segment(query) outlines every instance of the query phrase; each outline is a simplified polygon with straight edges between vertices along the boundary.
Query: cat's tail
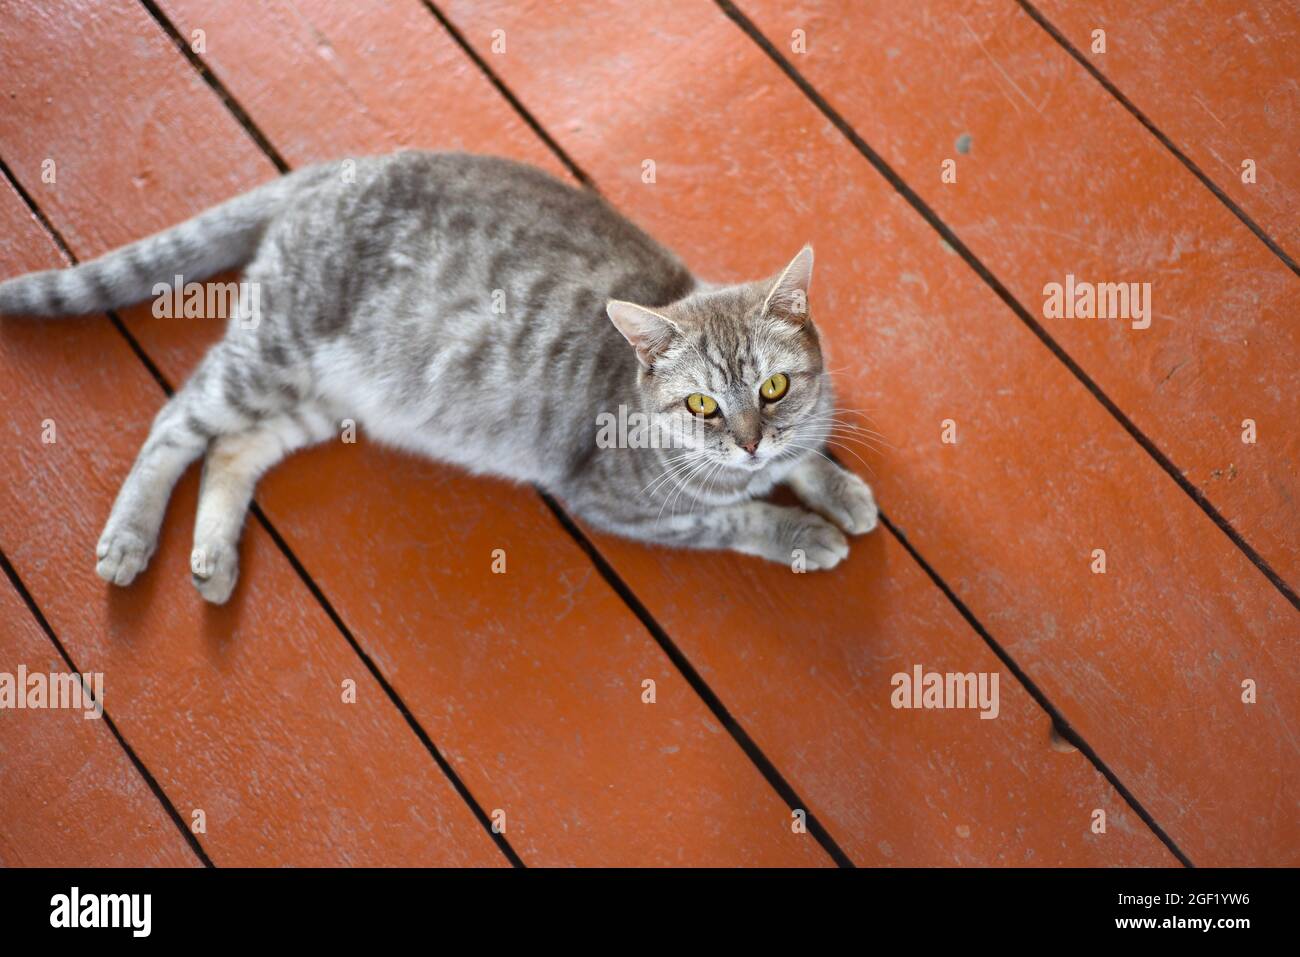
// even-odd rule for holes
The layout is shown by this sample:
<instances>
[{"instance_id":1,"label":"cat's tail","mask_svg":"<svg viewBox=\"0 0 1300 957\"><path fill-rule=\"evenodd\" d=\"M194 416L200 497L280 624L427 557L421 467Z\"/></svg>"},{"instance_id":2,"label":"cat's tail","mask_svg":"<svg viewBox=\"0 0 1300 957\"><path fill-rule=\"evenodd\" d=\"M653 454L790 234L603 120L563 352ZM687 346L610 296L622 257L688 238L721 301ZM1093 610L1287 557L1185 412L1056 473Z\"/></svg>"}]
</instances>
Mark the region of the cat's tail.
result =
<instances>
[{"instance_id":1,"label":"cat's tail","mask_svg":"<svg viewBox=\"0 0 1300 957\"><path fill-rule=\"evenodd\" d=\"M266 225L304 185L328 173L329 167L312 167L278 179L228 201L178 225L74 267L30 273L0 283L0 314L43 316L78 315L137 303L151 296L156 285L164 282L170 287L175 276L181 275L184 282L199 281L247 262L254 253Z\"/></svg>"}]
</instances>

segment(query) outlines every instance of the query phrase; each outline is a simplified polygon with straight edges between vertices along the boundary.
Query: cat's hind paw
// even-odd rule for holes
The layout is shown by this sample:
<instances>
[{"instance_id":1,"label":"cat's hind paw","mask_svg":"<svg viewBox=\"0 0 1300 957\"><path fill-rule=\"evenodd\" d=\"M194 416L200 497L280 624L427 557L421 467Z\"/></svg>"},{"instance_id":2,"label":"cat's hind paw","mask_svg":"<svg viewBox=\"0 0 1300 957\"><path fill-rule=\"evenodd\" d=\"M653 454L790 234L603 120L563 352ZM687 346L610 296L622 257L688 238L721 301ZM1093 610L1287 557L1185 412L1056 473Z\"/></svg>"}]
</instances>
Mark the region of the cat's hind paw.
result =
<instances>
[{"instance_id":1,"label":"cat's hind paw","mask_svg":"<svg viewBox=\"0 0 1300 957\"><path fill-rule=\"evenodd\" d=\"M238 555L237 544L223 545L196 545L191 556L191 580L195 587L206 601L219 605L223 604L230 598L238 579Z\"/></svg>"},{"instance_id":2,"label":"cat's hind paw","mask_svg":"<svg viewBox=\"0 0 1300 957\"><path fill-rule=\"evenodd\" d=\"M128 528L115 529L110 526L103 532L96 549L96 572L104 581L120 586L126 586L146 567L153 552L155 543L148 540L142 535Z\"/></svg>"}]
</instances>

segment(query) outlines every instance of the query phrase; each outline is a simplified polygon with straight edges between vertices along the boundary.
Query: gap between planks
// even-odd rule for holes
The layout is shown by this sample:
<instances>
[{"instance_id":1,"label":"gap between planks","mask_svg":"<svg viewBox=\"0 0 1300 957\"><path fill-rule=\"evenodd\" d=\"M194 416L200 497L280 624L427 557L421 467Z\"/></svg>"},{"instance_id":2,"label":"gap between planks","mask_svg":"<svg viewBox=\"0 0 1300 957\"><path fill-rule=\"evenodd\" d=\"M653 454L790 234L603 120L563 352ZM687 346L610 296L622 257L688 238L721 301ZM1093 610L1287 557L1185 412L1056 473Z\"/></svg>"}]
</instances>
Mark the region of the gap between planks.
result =
<instances>
[{"instance_id":1,"label":"gap between planks","mask_svg":"<svg viewBox=\"0 0 1300 957\"><path fill-rule=\"evenodd\" d=\"M1181 163L1278 258L1296 275L1300 277L1300 265L1237 203L1216 183L1150 119L1072 43L1065 36L1051 21L1028 0L1016 0L1020 7L1067 53L1075 60L1169 152Z\"/></svg>"}]
</instances>

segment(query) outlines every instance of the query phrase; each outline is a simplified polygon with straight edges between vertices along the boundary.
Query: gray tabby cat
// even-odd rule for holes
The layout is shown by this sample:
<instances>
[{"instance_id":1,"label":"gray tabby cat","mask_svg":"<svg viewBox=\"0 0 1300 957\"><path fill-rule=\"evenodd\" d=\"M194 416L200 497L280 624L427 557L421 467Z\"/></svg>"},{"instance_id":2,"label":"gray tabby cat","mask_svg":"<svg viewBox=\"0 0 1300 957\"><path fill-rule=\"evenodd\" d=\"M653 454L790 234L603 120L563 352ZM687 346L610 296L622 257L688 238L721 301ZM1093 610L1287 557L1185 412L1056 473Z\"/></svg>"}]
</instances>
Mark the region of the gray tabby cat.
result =
<instances>
[{"instance_id":1,"label":"gray tabby cat","mask_svg":"<svg viewBox=\"0 0 1300 957\"><path fill-rule=\"evenodd\" d=\"M0 283L0 314L54 315L93 312L141 301L178 275L191 282L240 265L261 299L230 318L227 333L160 413L112 509L97 549L97 572L104 580L126 586L151 558L172 488L189 463L206 454L196 523L193 581L205 599L219 604L229 598L237 577L237 543L258 477L293 450L329 439L348 418L378 439L470 470L543 486L595 526L642 541L705 549L727 549L812 569L832 568L848 554L845 534L871 531L878 515L869 486L819 452L838 422L818 336L805 306L814 256L807 246L773 279L726 287L701 283L671 254L591 192L572 188L535 169L498 158L411 152L307 168L254 190L172 228L74 268L36 273ZM603 447L596 416L621 409L653 418L652 433L676 436L680 447ZM756 501L783 482L813 511Z\"/></svg>"}]
</instances>

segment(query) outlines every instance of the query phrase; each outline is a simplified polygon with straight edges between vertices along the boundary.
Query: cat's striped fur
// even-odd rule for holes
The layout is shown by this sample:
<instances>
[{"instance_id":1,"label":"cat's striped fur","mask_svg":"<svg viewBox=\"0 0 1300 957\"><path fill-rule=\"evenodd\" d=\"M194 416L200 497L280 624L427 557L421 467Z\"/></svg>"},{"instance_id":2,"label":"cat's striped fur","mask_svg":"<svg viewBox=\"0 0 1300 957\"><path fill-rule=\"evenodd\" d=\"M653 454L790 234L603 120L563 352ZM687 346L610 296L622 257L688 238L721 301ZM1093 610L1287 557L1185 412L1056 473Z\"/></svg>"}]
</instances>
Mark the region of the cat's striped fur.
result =
<instances>
[{"instance_id":1,"label":"cat's striped fur","mask_svg":"<svg viewBox=\"0 0 1300 957\"><path fill-rule=\"evenodd\" d=\"M727 548L813 569L832 567L848 553L843 531L864 533L876 525L876 509L867 485L820 454L834 411L820 343L805 305L813 258L807 247L773 279L727 287L699 283L678 259L589 191L572 188L535 169L497 158L414 152L312 167L274 181L173 228L71 269L37 273L0 283L0 313L38 315L88 313L143 300L178 274L188 283L240 265L260 294L258 315L231 316L225 336L160 413L113 507L96 552L99 575L124 586L144 568L154 549L170 492L189 462L206 455L195 534L193 580L206 599L225 602L237 578L237 541L259 475L293 450L337 436L340 421L352 419L377 439L466 468L542 486L598 527L647 541L698 548ZM604 448L598 441L598 415L621 407L695 425L685 448ZM785 481L814 512L755 500ZM697 423L683 402L696 391L716 398L720 414ZM789 393L778 402L760 402L757 387L777 371L789 376Z\"/></svg>"}]
</instances>

